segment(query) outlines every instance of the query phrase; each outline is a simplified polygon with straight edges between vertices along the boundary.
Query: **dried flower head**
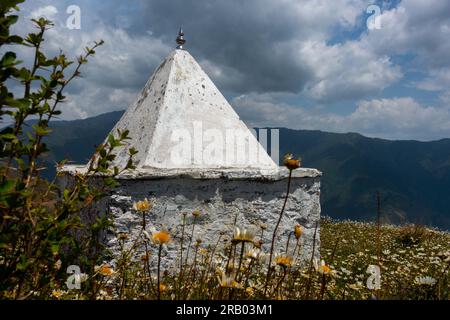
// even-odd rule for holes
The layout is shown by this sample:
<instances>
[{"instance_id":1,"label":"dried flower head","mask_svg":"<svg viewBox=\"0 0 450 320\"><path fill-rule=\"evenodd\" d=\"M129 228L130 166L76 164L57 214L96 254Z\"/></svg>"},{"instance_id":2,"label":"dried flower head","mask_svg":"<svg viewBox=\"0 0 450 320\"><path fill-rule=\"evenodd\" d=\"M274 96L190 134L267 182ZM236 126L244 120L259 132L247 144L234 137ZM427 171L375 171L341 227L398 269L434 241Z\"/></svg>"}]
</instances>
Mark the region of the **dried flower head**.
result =
<instances>
[{"instance_id":1,"label":"dried flower head","mask_svg":"<svg viewBox=\"0 0 450 320\"><path fill-rule=\"evenodd\" d=\"M240 242L253 242L255 235L253 232L248 229L242 229L238 227L236 227L233 236L233 242L237 243Z\"/></svg>"},{"instance_id":2,"label":"dried flower head","mask_svg":"<svg viewBox=\"0 0 450 320\"><path fill-rule=\"evenodd\" d=\"M165 292L167 290L167 286L166 285L161 283L159 286L159 291L161 292Z\"/></svg>"},{"instance_id":3,"label":"dried flower head","mask_svg":"<svg viewBox=\"0 0 450 320\"><path fill-rule=\"evenodd\" d=\"M246 254L248 258L256 260L258 259L261 253L261 250L257 248L253 248L246 252L248 253Z\"/></svg>"},{"instance_id":4,"label":"dried flower head","mask_svg":"<svg viewBox=\"0 0 450 320\"><path fill-rule=\"evenodd\" d=\"M57 299L60 299L64 293L64 292L58 289L59 290L53 290L52 292L52 296Z\"/></svg>"},{"instance_id":5,"label":"dried flower head","mask_svg":"<svg viewBox=\"0 0 450 320\"><path fill-rule=\"evenodd\" d=\"M52 292L52 296L57 299L61 299L61 297L62 297L64 293L65 293L67 292L57 289L59 290L53 290Z\"/></svg>"},{"instance_id":6,"label":"dried flower head","mask_svg":"<svg viewBox=\"0 0 450 320\"><path fill-rule=\"evenodd\" d=\"M115 272L112 267L108 264L104 264L100 266L95 266L94 269L95 273L102 274L100 275L107 276L112 276L116 273Z\"/></svg>"},{"instance_id":7,"label":"dried flower head","mask_svg":"<svg viewBox=\"0 0 450 320\"><path fill-rule=\"evenodd\" d=\"M243 287L240 283L236 281L234 276L232 275L227 275L224 273L222 273L222 277L220 278L219 279L220 286L224 288L243 289Z\"/></svg>"},{"instance_id":8,"label":"dried flower head","mask_svg":"<svg viewBox=\"0 0 450 320\"><path fill-rule=\"evenodd\" d=\"M118 237L120 240L124 240L128 239L129 235L129 233L127 232L119 232Z\"/></svg>"},{"instance_id":9,"label":"dried flower head","mask_svg":"<svg viewBox=\"0 0 450 320\"><path fill-rule=\"evenodd\" d=\"M58 270L61 268L62 264L62 263L61 259L59 259L54 263L54 267L57 271Z\"/></svg>"},{"instance_id":10,"label":"dried flower head","mask_svg":"<svg viewBox=\"0 0 450 320\"><path fill-rule=\"evenodd\" d=\"M315 267L317 272L319 272L321 274L327 275L331 273L331 268L326 264L325 263L322 259L320 265L316 265Z\"/></svg>"},{"instance_id":11,"label":"dried flower head","mask_svg":"<svg viewBox=\"0 0 450 320\"><path fill-rule=\"evenodd\" d=\"M275 256L275 261L276 265L278 265L284 268L286 268L292 265L293 259L292 257L284 254L281 254L276 257Z\"/></svg>"},{"instance_id":12,"label":"dried flower head","mask_svg":"<svg viewBox=\"0 0 450 320\"><path fill-rule=\"evenodd\" d=\"M145 212L150 210L151 206L151 205L147 198L146 198L142 201L134 202L133 205L133 209L140 212Z\"/></svg>"},{"instance_id":13,"label":"dried flower head","mask_svg":"<svg viewBox=\"0 0 450 320\"><path fill-rule=\"evenodd\" d=\"M192 215L196 218L200 216L201 215L201 211L199 210L194 210L192 213Z\"/></svg>"},{"instance_id":14,"label":"dried flower head","mask_svg":"<svg viewBox=\"0 0 450 320\"><path fill-rule=\"evenodd\" d=\"M267 228L267 224L261 221L258 222L259 227L263 230L266 230Z\"/></svg>"},{"instance_id":15,"label":"dried flower head","mask_svg":"<svg viewBox=\"0 0 450 320\"><path fill-rule=\"evenodd\" d=\"M170 234L166 231L157 231L152 234L152 239L153 243L160 245L168 243L170 240Z\"/></svg>"},{"instance_id":16,"label":"dried flower head","mask_svg":"<svg viewBox=\"0 0 450 320\"><path fill-rule=\"evenodd\" d=\"M253 244L255 248L261 249L263 244L263 241L261 240L256 240L258 241L254 241Z\"/></svg>"},{"instance_id":17,"label":"dried flower head","mask_svg":"<svg viewBox=\"0 0 450 320\"><path fill-rule=\"evenodd\" d=\"M294 159L294 158L292 154L288 154L284 156L284 164L289 170L293 170L298 169L301 165L301 160L299 159Z\"/></svg>"},{"instance_id":18,"label":"dried flower head","mask_svg":"<svg viewBox=\"0 0 450 320\"><path fill-rule=\"evenodd\" d=\"M301 237L303 231L301 226L298 224L297 224L294 229L294 233L297 240Z\"/></svg>"}]
</instances>

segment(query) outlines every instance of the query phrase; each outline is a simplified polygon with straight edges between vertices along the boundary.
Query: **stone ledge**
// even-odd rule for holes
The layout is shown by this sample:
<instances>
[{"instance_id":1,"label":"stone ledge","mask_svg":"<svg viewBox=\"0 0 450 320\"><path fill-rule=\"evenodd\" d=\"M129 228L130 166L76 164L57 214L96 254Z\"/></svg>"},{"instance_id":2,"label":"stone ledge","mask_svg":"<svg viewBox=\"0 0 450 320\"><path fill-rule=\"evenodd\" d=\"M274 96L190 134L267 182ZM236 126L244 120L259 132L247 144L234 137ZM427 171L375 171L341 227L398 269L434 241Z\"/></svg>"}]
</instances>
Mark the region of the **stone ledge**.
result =
<instances>
[{"instance_id":1,"label":"stone ledge","mask_svg":"<svg viewBox=\"0 0 450 320\"><path fill-rule=\"evenodd\" d=\"M289 175L289 171L283 167L279 167L278 170L252 169L226 169L203 169L199 168L185 169L167 169L145 168L141 168L131 171L125 172L118 176L117 179L128 180L154 180L168 178L183 178L202 179L206 180L211 179L248 180L263 180L276 181L286 179ZM308 168L300 168L293 171L292 178L314 178L322 176L322 172L316 169ZM66 165L57 171L60 173L72 175L76 173L83 173L87 170L85 165Z\"/></svg>"}]
</instances>

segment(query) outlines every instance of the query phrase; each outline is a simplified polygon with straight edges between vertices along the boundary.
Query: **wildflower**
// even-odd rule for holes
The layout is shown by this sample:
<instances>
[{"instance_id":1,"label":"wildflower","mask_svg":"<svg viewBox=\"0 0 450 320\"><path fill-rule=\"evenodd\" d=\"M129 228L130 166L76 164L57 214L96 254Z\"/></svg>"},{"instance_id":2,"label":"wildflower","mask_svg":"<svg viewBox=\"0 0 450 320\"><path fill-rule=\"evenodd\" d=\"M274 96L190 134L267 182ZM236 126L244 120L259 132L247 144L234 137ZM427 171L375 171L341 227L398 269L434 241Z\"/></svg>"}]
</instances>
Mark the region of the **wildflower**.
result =
<instances>
[{"instance_id":1,"label":"wildflower","mask_svg":"<svg viewBox=\"0 0 450 320\"><path fill-rule=\"evenodd\" d=\"M275 259L275 263L280 266L284 268L286 268L292 265L293 259L293 258L287 255L285 255L281 254L283 255L278 255Z\"/></svg>"},{"instance_id":2,"label":"wildflower","mask_svg":"<svg viewBox=\"0 0 450 320\"><path fill-rule=\"evenodd\" d=\"M205 248L201 248L199 251L199 252L201 255L205 255L208 254L208 250Z\"/></svg>"},{"instance_id":3,"label":"wildflower","mask_svg":"<svg viewBox=\"0 0 450 320\"><path fill-rule=\"evenodd\" d=\"M94 196L92 195L90 195L86 197L85 202L86 205L90 205L92 204L94 200Z\"/></svg>"},{"instance_id":4,"label":"wildflower","mask_svg":"<svg viewBox=\"0 0 450 320\"><path fill-rule=\"evenodd\" d=\"M449 257L450 257L450 250L446 250L448 251L439 251L441 252L437 253L437 257L442 260L446 262L447 262Z\"/></svg>"},{"instance_id":5,"label":"wildflower","mask_svg":"<svg viewBox=\"0 0 450 320\"><path fill-rule=\"evenodd\" d=\"M58 289L59 290L53 290L52 292L52 296L55 298L60 299L62 296L64 292Z\"/></svg>"},{"instance_id":6,"label":"wildflower","mask_svg":"<svg viewBox=\"0 0 450 320\"><path fill-rule=\"evenodd\" d=\"M267 224L262 222L263 221L259 221L258 223L259 227L263 230L266 230L267 228Z\"/></svg>"},{"instance_id":7,"label":"wildflower","mask_svg":"<svg viewBox=\"0 0 450 320\"><path fill-rule=\"evenodd\" d=\"M99 297L99 298L103 299L107 299L109 297L107 291L106 291L102 289L100 289L98 293Z\"/></svg>"},{"instance_id":8,"label":"wildflower","mask_svg":"<svg viewBox=\"0 0 450 320\"><path fill-rule=\"evenodd\" d=\"M54 263L54 267L57 271L58 270L60 269L62 265L62 261L60 259L58 260Z\"/></svg>"},{"instance_id":9,"label":"wildflower","mask_svg":"<svg viewBox=\"0 0 450 320\"><path fill-rule=\"evenodd\" d=\"M298 240L301 237L302 233L302 228L301 226L297 224L295 227L294 231L296 239Z\"/></svg>"},{"instance_id":10,"label":"wildflower","mask_svg":"<svg viewBox=\"0 0 450 320\"><path fill-rule=\"evenodd\" d=\"M165 292L167 290L167 286L166 285L161 283L159 286L159 291L161 292Z\"/></svg>"},{"instance_id":11,"label":"wildflower","mask_svg":"<svg viewBox=\"0 0 450 320\"><path fill-rule=\"evenodd\" d=\"M153 243L161 245L169 242L170 240L170 235L168 232L164 231L160 231L158 232L154 232L152 235L152 239Z\"/></svg>"},{"instance_id":12,"label":"wildflower","mask_svg":"<svg viewBox=\"0 0 450 320\"><path fill-rule=\"evenodd\" d=\"M253 296L254 292L254 289L252 287L248 287L245 289L246 293L250 296Z\"/></svg>"},{"instance_id":13,"label":"wildflower","mask_svg":"<svg viewBox=\"0 0 450 320\"><path fill-rule=\"evenodd\" d=\"M128 232L119 232L118 237L120 240L124 240L128 239L129 235Z\"/></svg>"},{"instance_id":14,"label":"wildflower","mask_svg":"<svg viewBox=\"0 0 450 320\"><path fill-rule=\"evenodd\" d=\"M324 260L321 260L321 265L316 267L317 272L321 273L319 274L324 274L326 275L331 273L331 268L327 265L325 264Z\"/></svg>"},{"instance_id":15,"label":"wildflower","mask_svg":"<svg viewBox=\"0 0 450 320\"><path fill-rule=\"evenodd\" d=\"M241 229L238 227L236 227L233 236L233 242L253 242L255 235L254 233L247 229Z\"/></svg>"},{"instance_id":16,"label":"wildflower","mask_svg":"<svg viewBox=\"0 0 450 320\"><path fill-rule=\"evenodd\" d=\"M202 241L201 239L196 239L196 241L195 246L198 247L201 245Z\"/></svg>"},{"instance_id":17,"label":"wildflower","mask_svg":"<svg viewBox=\"0 0 450 320\"><path fill-rule=\"evenodd\" d=\"M152 241L153 241L152 235L151 237L150 234L145 230L143 230L143 233L146 239ZM155 229L154 233L156 231Z\"/></svg>"},{"instance_id":18,"label":"wildflower","mask_svg":"<svg viewBox=\"0 0 450 320\"><path fill-rule=\"evenodd\" d=\"M259 248L253 248L249 250L246 255L247 255L248 258L256 260L259 258L261 251Z\"/></svg>"},{"instance_id":19,"label":"wildflower","mask_svg":"<svg viewBox=\"0 0 450 320\"><path fill-rule=\"evenodd\" d=\"M115 274L115 271L107 264L105 264L101 266L95 266L94 269L95 273L98 273L104 276L111 276Z\"/></svg>"},{"instance_id":20,"label":"wildflower","mask_svg":"<svg viewBox=\"0 0 450 320\"><path fill-rule=\"evenodd\" d=\"M134 202L133 205L133 209L137 211L142 212L149 211L151 207L151 205L147 198L146 198L142 201Z\"/></svg>"},{"instance_id":21,"label":"wildflower","mask_svg":"<svg viewBox=\"0 0 450 320\"><path fill-rule=\"evenodd\" d=\"M201 215L201 211L199 210L194 210L192 213L192 215L196 218L200 216Z\"/></svg>"},{"instance_id":22,"label":"wildflower","mask_svg":"<svg viewBox=\"0 0 450 320\"><path fill-rule=\"evenodd\" d=\"M88 276L86 273L79 273L74 275L76 282L81 283L82 283L88 280L89 277Z\"/></svg>"},{"instance_id":23,"label":"wildflower","mask_svg":"<svg viewBox=\"0 0 450 320\"><path fill-rule=\"evenodd\" d=\"M259 241L254 241L253 244L255 248L261 249L263 242L262 240L257 240Z\"/></svg>"},{"instance_id":24,"label":"wildflower","mask_svg":"<svg viewBox=\"0 0 450 320\"><path fill-rule=\"evenodd\" d=\"M361 289L361 285L358 283L354 283L356 284L352 284L348 285L349 288L353 290L357 291Z\"/></svg>"},{"instance_id":25,"label":"wildflower","mask_svg":"<svg viewBox=\"0 0 450 320\"><path fill-rule=\"evenodd\" d=\"M284 165L290 170L294 170L300 167L301 165L301 160L299 159L294 159L292 154L286 154L284 158Z\"/></svg>"},{"instance_id":26,"label":"wildflower","mask_svg":"<svg viewBox=\"0 0 450 320\"><path fill-rule=\"evenodd\" d=\"M427 285L432 286L436 284L437 280L429 276L425 276L427 277L416 277L415 279L415 283L421 285Z\"/></svg>"},{"instance_id":27,"label":"wildflower","mask_svg":"<svg viewBox=\"0 0 450 320\"><path fill-rule=\"evenodd\" d=\"M243 289L242 285L236 281L233 275L227 275L224 273L223 272L221 279L219 277L219 282L221 287L226 288Z\"/></svg>"}]
</instances>

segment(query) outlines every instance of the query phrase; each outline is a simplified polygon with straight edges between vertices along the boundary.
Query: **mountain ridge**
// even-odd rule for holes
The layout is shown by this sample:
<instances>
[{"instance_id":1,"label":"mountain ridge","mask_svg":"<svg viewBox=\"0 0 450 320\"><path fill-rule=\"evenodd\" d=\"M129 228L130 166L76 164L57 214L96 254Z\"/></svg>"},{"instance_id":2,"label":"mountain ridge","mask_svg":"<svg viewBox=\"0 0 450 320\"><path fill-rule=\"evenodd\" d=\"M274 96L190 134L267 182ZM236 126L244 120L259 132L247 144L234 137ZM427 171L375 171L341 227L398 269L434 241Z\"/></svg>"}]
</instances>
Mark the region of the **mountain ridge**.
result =
<instances>
[{"instance_id":1,"label":"mountain ridge","mask_svg":"<svg viewBox=\"0 0 450 320\"><path fill-rule=\"evenodd\" d=\"M381 194L383 221L391 223L416 222L450 230L450 138L427 142L414 140L391 140L367 137L358 133L334 133L317 130L299 130L277 127L280 131L280 155L292 153L303 158L303 166L320 169L324 174L322 180L322 212L332 217L359 220L373 220L376 213L375 195L378 190ZM50 125L54 131L47 140L51 153L45 158L51 174L54 174L54 161L69 159L76 163L86 163L94 151L94 147L102 142L124 111L116 111L81 120L63 121L55 121Z\"/></svg>"}]
</instances>

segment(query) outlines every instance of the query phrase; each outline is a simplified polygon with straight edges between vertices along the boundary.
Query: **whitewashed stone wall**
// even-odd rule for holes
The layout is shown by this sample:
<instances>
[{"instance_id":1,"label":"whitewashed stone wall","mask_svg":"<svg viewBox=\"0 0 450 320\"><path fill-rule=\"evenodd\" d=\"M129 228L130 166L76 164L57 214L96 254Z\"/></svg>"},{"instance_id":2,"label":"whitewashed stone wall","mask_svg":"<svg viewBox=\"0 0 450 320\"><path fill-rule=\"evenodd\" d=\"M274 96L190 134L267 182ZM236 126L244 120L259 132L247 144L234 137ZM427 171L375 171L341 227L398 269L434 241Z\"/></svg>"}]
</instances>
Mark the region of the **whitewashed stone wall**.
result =
<instances>
[{"instance_id":1,"label":"whitewashed stone wall","mask_svg":"<svg viewBox=\"0 0 450 320\"><path fill-rule=\"evenodd\" d=\"M152 208L146 219L147 223L147 230L166 228L170 233L173 239L164 249L163 254L165 258L163 267L167 269L176 265L175 257L179 255L183 213L187 211L185 235L185 252L192 228L193 218L191 213L195 210L199 210L203 213L196 221L193 244L197 238L202 239L202 247L215 244L221 231L225 231L224 237L232 237L235 220L236 226L256 229L258 238L261 232L255 224L258 220L268 225L264 233L263 251L269 251L272 234L284 201L287 185L287 172L277 176L252 177L246 174L216 176L212 173L208 175L179 175L168 177L161 177L144 175L139 178L129 176L119 180L120 186L102 202L101 207L90 211L90 215L106 212L113 221L115 231L108 232L104 239L114 255L118 254L120 248L117 232L129 232L128 246L142 231L142 215L132 209L133 202L148 198L152 204ZM303 259L310 259L312 251L315 226L320 222L320 172L313 169L301 169L292 177L291 190L282 221L278 231L276 252L285 249L288 236L293 231L296 224L303 226L303 234L301 239ZM320 241L320 225L316 237L315 255L319 255ZM291 237L290 249L295 247L295 238ZM93 218L84 216L84 220ZM144 253L143 246L139 253ZM70 176L66 176L66 184Z\"/></svg>"},{"instance_id":2,"label":"whitewashed stone wall","mask_svg":"<svg viewBox=\"0 0 450 320\"><path fill-rule=\"evenodd\" d=\"M111 216L117 230L129 232L133 239L140 230L142 223L142 217L131 209L133 202L141 200L147 197L153 204L152 212L147 216L148 226L158 229L165 228L169 230L174 239L168 246L164 254L169 256L171 261L179 252L179 240L181 236L182 213L187 212L187 225L185 234L189 238L193 220L192 211L199 209L202 213L201 217L197 218L193 243L198 238L202 240L202 246L215 243L221 231L226 231L227 235L232 235L235 219L237 226L258 229L255 224L258 220L267 224L268 228L265 232L263 242L265 251L269 250L272 233L280 213L286 192L287 179L274 181L254 180L234 180L220 179L206 180L187 178L176 178L156 180L121 180L121 186L111 197L108 205ZM284 215L278 231L277 250L285 248L288 234L293 231L296 224L302 225L304 229L302 244L304 258L311 257L314 229L320 218L320 182L318 177L292 178L291 191ZM118 248L118 240L114 234L109 234L108 239L108 244L115 252ZM291 248L293 249L295 241L292 237ZM319 243L319 233L315 236Z\"/></svg>"}]
</instances>

